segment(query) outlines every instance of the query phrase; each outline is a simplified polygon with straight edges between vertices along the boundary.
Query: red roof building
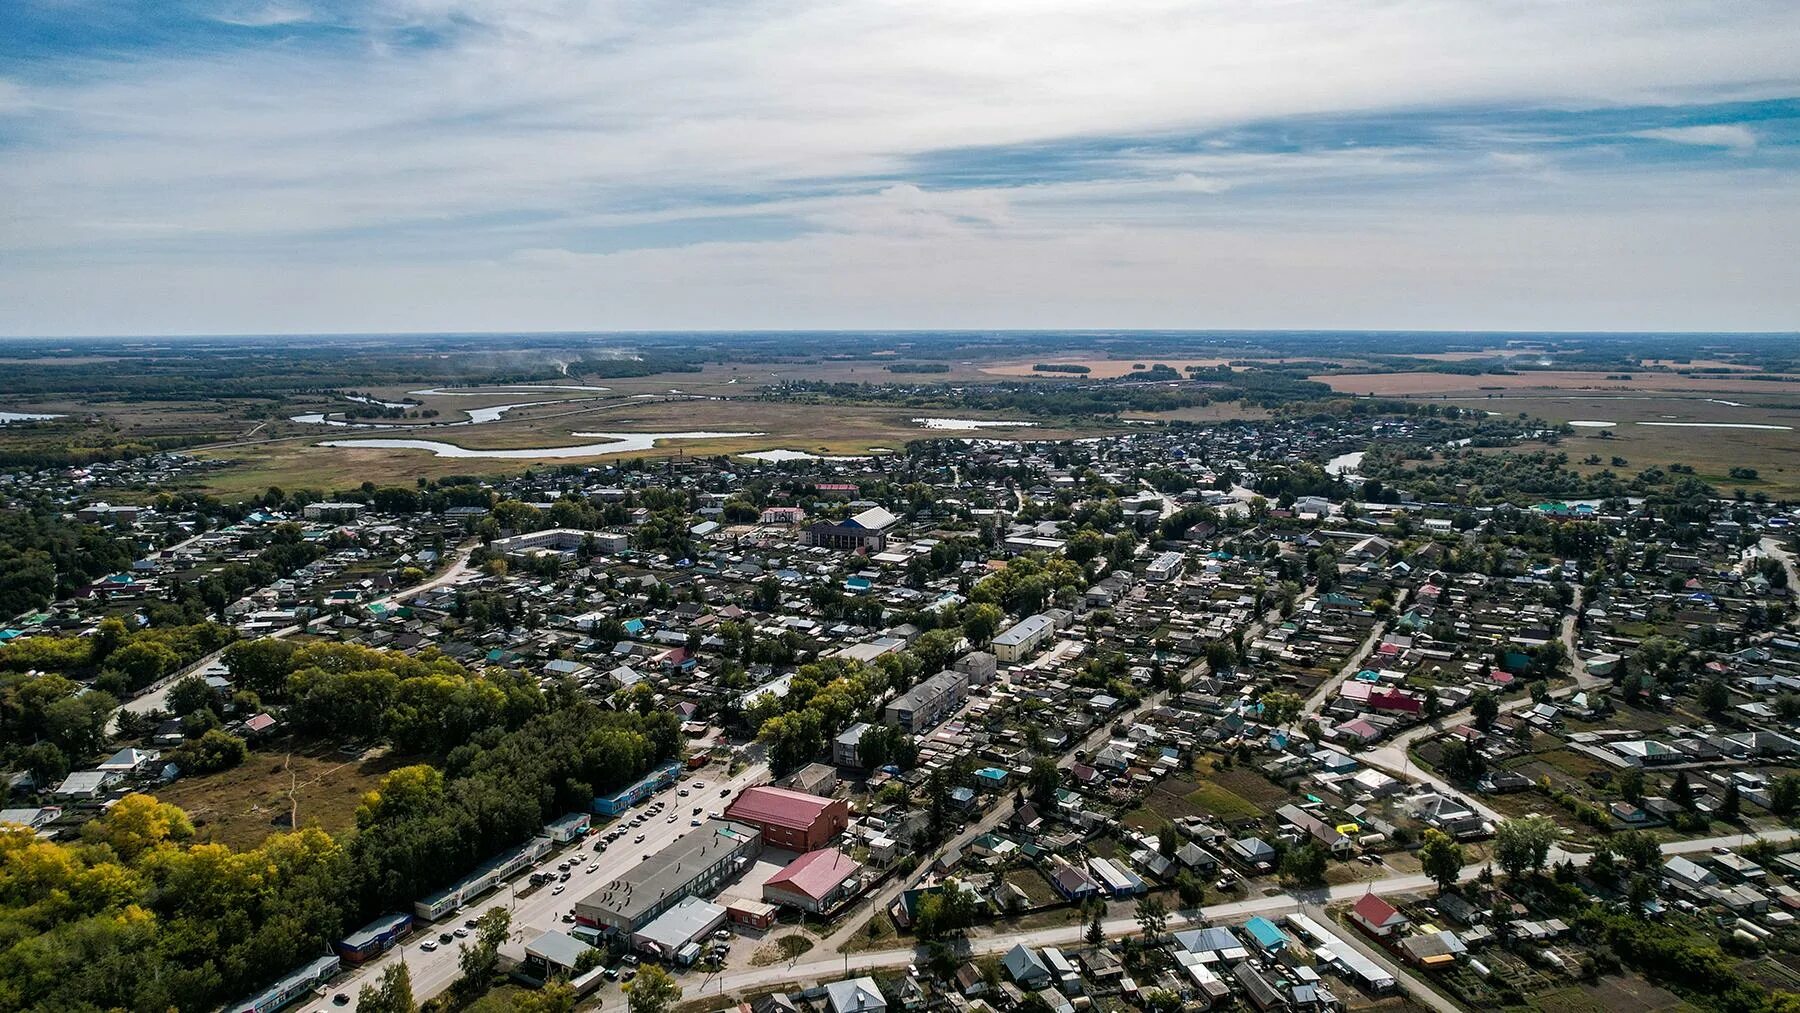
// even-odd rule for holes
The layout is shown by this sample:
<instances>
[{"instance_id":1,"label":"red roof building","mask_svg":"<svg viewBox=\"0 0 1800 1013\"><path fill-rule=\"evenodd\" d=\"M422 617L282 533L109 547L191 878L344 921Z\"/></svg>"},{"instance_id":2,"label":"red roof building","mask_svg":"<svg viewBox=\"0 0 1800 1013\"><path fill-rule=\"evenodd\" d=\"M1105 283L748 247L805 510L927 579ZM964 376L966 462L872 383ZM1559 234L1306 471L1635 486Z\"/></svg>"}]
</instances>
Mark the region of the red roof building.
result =
<instances>
[{"instance_id":1,"label":"red roof building","mask_svg":"<svg viewBox=\"0 0 1800 1013\"><path fill-rule=\"evenodd\" d=\"M1351 914L1353 920L1371 934L1380 937L1387 937L1397 932L1407 924L1408 919L1391 904L1377 894L1367 893L1353 907Z\"/></svg>"},{"instance_id":2,"label":"red roof building","mask_svg":"<svg viewBox=\"0 0 1800 1013\"><path fill-rule=\"evenodd\" d=\"M757 786L745 790L725 810L725 818L754 826L761 830L765 844L770 847L805 852L823 848L848 827L848 806L844 800L827 798L802 792L768 786Z\"/></svg>"},{"instance_id":3,"label":"red roof building","mask_svg":"<svg viewBox=\"0 0 1800 1013\"><path fill-rule=\"evenodd\" d=\"M836 849L822 848L802 855L765 882L762 895L765 902L796 907L809 913L826 913L857 892L853 881L862 868L861 864Z\"/></svg>"}]
</instances>

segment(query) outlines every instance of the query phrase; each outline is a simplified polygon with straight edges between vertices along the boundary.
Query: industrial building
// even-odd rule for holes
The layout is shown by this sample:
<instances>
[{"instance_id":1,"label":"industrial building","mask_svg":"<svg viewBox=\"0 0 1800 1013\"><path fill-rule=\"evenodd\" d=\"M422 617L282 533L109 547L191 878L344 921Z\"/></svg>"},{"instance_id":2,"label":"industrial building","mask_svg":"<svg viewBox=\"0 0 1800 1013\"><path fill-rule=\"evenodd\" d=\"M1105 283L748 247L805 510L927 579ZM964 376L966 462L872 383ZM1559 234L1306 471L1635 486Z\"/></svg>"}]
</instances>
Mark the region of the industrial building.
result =
<instances>
[{"instance_id":1,"label":"industrial building","mask_svg":"<svg viewBox=\"0 0 1800 1013\"><path fill-rule=\"evenodd\" d=\"M884 712L884 722L899 727L914 735L934 727L955 711L966 697L969 677L966 673L953 670L944 670L922 681L888 703Z\"/></svg>"},{"instance_id":2,"label":"industrial building","mask_svg":"<svg viewBox=\"0 0 1800 1013\"><path fill-rule=\"evenodd\" d=\"M763 838L757 826L731 820L708 820L705 824L589 894L573 907L577 923L628 935L633 934L689 896L709 895L738 873L762 850Z\"/></svg>"},{"instance_id":3,"label":"industrial building","mask_svg":"<svg viewBox=\"0 0 1800 1013\"><path fill-rule=\"evenodd\" d=\"M725 818L759 828L764 845L803 852L825 847L848 827L848 805L844 800L827 798L793 790L758 785L743 791L725 810Z\"/></svg>"}]
</instances>

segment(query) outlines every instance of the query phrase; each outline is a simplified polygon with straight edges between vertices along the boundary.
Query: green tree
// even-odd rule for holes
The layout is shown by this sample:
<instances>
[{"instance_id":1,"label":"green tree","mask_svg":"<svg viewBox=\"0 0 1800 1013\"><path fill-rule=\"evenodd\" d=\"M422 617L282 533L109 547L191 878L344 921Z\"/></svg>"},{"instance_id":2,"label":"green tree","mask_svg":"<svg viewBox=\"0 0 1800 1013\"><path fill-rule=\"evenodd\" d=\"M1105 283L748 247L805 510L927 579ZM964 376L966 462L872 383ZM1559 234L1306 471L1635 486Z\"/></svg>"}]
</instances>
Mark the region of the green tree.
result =
<instances>
[{"instance_id":1,"label":"green tree","mask_svg":"<svg viewBox=\"0 0 1800 1013\"><path fill-rule=\"evenodd\" d=\"M1308 842L1288 849L1281 859L1280 876L1287 883L1305 885L1323 883L1330 858L1326 851L1316 843Z\"/></svg>"},{"instance_id":2,"label":"green tree","mask_svg":"<svg viewBox=\"0 0 1800 1013\"><path fill-rule=\"evenodd\" d=\"M1032 800L1040 806L1049 805L1061 784L1061 770L1056 761L1048 757L1040 757L1033 760L1027 778L1028 793Z\"/></svg>"},{"instance_id":3,"label":"green tree","mask_svg":"<svg viewBox=\"0 0 1800 1013\"><path fill-rule=\"evenodd\" d=\"M409 970L404 962L396 962L384 970L379 979L363 986L357 996L357 1008L360 1013L415 1013L416 1007L413 996Z\"/></svg>"},{"instance_id":4,"label":"green tree","mask_svg":"<svg viewBox=\"0 0 1800 1013\"><path fill-rule=\"evenodd\" d=\"M1707 714L1715 717L1723 714L1730 704L1730 692L1723 679L1713 678L1703 682L1697 693L1697 702Z\"/></svg>"},{"instance_id":5,"label":"green tree","mask_svg":"<svg viewBox=\"0 0 1800 1013\"><path fill-rule=\"evenodd\" d=\"M683 995L683 989L668 972L655 965L644 965L635 980L625 986L628 996L628 1006L630 1013L668 1013Z\"/></svg>"},{"instance_id":6,"label":"green tree","mask_svg":"<svg viewBox=\"0 0 1800 1013\"><path fill-rule=\"evenodd\" d=\"M1436 883L1440 894L1456 883L1466 862L1464 849L1448 835L1436 829L1426 829L1423 834L1421 846L1416 853L1423 873Z\"/></svg>"},{"instance_id":7,"label":"green tree","mask_svg":"<svg viewBox=\"0 0 1800 1013\"><path fill-rule=\"evenodd\" d=\"M1184 870L1176 875L1175 884L1178 897L1183 908L1191 910L1199 908L1205 901L1205 883L1190 871Z\"/></svg>"},{"instance_id":8,"label":"green tree","mask_svg":"<svg viewBox=\"0 0 1800 1013\"><path fill-rule=\"evenodd\" d=\"M458 984L468 994L475 994L485 987L498 968L499 950L510 930L511 914L504 908L495 906L478 916L473 945L459 944L458 966L463 975Z\"/></svg>"},{"instance_id":9,"label":"green tree","mask_svg":"<svg viewBox=\"0 0 1800 1013\"><path fill-rule=\"evenodd\" d=\"M1263 709L1262 717L1265 722L1276 725L1285 725L1294 720L1301 712L1304 701L1296 694L1283 691L1274 691L1263 694L1260 700Z\"/></svg>"},{"instance_id":10,"label":"green tree","mask_svg":"<svg viewBox=\"0 0 1800 1013\"><path fill-rule=\"evenodd\" d=\"M1146 945L1154 946L1160 941L1166 930L1167 924L1167 908L1161 898L1153 895L1144 895L1137 901L1135 915Z\"/></svg>"},{"instance_id":11,"label":"green tree","mask_svg":"<svg viewBox=\"0 0 1800 1013\"><path fill-rule=\"evenodd\" d=\"M187 675L176 681L169 687L166 698L169 711L174 714L185 715L201 710L218 711L218 697L199 675Z\"/></svg>"},{"instance_id":12,"label":"green tree","mask_svg":"<svg viewBox=\"0 0 1800 1013\"><path fill-rule=\"evenodd\" d=\"M1516 879L1528 872L1539 872L1547 861L1549 850L1561 838L1561 831L1553 821L1541 814L1503 820L1496 829L1494 849L1495 860L1509 877Z\"/></svg>"},{"instance_id":13,"label":"green tree","mask_svg":"<svg viewBox=\"0 0 1800 1013\"><path fill-rule=\"evenodd\" d=\"M1492 693L1485 689L1477 689L1471 698L1470 707L1472 717L1477 728L1486 731L1491 728L1499 713L1499 703Z\"/></svg>"}]
</instances>

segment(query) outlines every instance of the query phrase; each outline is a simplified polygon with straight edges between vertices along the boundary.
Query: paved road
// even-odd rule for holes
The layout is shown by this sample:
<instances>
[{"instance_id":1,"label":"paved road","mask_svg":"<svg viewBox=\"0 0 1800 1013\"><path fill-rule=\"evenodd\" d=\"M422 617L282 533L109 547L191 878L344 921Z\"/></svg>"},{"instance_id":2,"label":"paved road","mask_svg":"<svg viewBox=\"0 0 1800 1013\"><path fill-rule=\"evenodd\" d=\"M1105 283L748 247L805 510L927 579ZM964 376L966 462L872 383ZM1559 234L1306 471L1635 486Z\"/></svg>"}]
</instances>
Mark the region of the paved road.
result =
<instances>
[{"instance_id":1,"label":"paved road","mask_svg":"<svg viewBox=\"0 0 1800 1013\"><path fill-rule=\"evenodd\" d=\"M697 804L708 810L724 808L720 790L728 787L733 798L746 787L768 780L768 766L761 763L748 766L730 778L718 777L723 771L715 766L701 768L675 787L654 796L669 803L663 817L655 818L609 846L605 853L596 857L586 843L556 848L536 867L519 872L512 880L435 924L416 929L408 943L365 965L331 985L329 994L344 992L352 1000L348 1006L333 1006L328 999L315 999L302 1009L315 1013L353 1010L361 986L375 982L386 968L398 960L406 961L416 998L421 1002L447 989L460 975L457 944L441 945L428 953L420 945L497 906L513 909L512 932L502 948L503 955L522 961L525 943L549 929L569 929L560 917L596 888L621 875L691 831L691 808ZM559 895L551 885L515 897L513 890L529 890L529 875L535 871L554 872L557 863L573 855L583 861ZM688 787L693 793L684 799L677 792ZM599 865L594 873L584 871L590 862ZM646 837L641 844L632 839L640 832ZM705 788L690 788L696 782L704 782Z\"/></svg>"},{"instance_id":2,"label":"paved road","mask_svg":"<svg viewBox=\"0 0 1800 1013\"><path fill-rule=\"evenodd\" d=\"M1333 927L1333 934L1346 945L1390 973L1399 987L1416 1001L1441 1013L1463 1013L1458 1005L1430 988L1384 950L1370 944L1357 932L1334 926L1323 906L1308 904L1301 907L1302 912L1322 925Z\"/></svg>"},{"instance_id":3,"label":"paved road","mask_svg":"<svg viewBox=\"0 0 1800 1013\"><path fill-rule=\"evenodd\" d=\"M1348 659L1335 675L1324 680L1304 703L1302 710L1302 716L1315 715L1327 705L1342 684L1360 671L1367 658L1375 649L1388 629L1389 621L1383 620L1377 622L1366 639ZM1411 592L1411 588L1404 588L1398 595L1393 606L1395 613L1403 613L1406 602Z\"/></svg>"},{"instance_id":4,"label":"paved road","mask_svg":"<svg viewBox=\"0 0 1800 1013\"><path fill-rule=\"evenodd\" d=\"M692 976L683 980L687 1000L710 994L728 995L775 985L827 982L873 969L902 967L923 960L923 948L895 948L726 972L720 975ZM1435 888L1423 874L1393 875L1379 880L1257 897L1209 906L1195 911L1170 913L1169 932L1207 924L1235 924L1257 915L1271 918L1295 911L1355 900L1367 891L1394 894L1417 893ZM1086 927L1082 923L974 936L967 940L967 956L1000 954L1021 943L1033 947L1082 945ZM1717 846L1739 846L1750 837L1726 836L1664 844L1662 850L1666 855L1706 852ZM1141 931L1134 917L1107 919L1101 924L1108 939L1134 935ZM1588 855L1553 848L1548 861L1586 864ZM1800 837L1800 831L1783 829L1755 836L1782 843ZM603 995L601 1009L625 1009L625 997L615 991ZM1473 865L1462 870L1461 881L1476 879L1482 868ZM1430 992L1421 984L1413 981L1414 987Z\"/></svg>"},{"instance_id":5,"label":"paved road","mask_svg":"<svg viewBox=\"0 0 1800 1013\"><path fill-rule=\"evenodd\" d=\"M1411 766L1409 752L1412 745L1422 739L1437 735L1470 719L1465 711L1455 711L1418 725L1355 756L1359 761L1402 779L1426 783L1443 792L1451 793L1464 800L1486 819L1497 822L1505 817L1484 805L1474 794L1457 789L1430 773ZM1575 617L1583 607L1583 596L1578 589L1570 613L1563 619L1562 638L1571 659L1574 683L1551 692L1551 699L1561 699L1575 693L1611 684L1606 677L1589 675L1575 650ZM1504 714L1527 708L1535 703L1527 692L1501 702L1498 709Z\"/></svg>"}]
</instances>

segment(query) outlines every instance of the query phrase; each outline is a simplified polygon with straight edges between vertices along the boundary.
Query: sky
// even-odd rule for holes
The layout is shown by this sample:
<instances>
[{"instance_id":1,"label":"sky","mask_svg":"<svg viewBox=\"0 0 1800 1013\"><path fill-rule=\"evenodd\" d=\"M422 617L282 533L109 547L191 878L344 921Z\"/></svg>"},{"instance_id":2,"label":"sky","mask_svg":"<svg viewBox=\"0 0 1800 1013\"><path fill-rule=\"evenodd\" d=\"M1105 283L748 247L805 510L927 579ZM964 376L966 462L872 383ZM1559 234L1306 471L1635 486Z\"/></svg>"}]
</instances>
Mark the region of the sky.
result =
<instances>
[{"instance_id":1,"label":"sky","mask_svg":"<svg viewBox=\"0 0 1800 1013\"><path fill-rule=\"evenodd\" d=\"M5 0L0 3L0 335L797 328L1251 328L1796 331L1800 314L1800 2L1481 0L1026 0Z\"/></svg>"}]
</instances>

